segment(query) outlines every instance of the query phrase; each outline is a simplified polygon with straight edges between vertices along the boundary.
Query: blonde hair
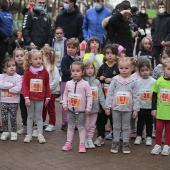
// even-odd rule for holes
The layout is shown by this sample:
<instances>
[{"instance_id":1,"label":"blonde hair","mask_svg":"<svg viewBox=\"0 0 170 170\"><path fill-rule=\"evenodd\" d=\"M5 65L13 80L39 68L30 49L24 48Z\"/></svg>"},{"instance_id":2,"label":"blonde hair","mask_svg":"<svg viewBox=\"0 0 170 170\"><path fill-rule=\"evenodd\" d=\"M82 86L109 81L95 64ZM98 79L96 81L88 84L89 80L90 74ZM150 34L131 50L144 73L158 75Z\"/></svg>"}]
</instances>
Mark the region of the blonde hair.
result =
<instances>
[{"instance_id":1,"label":"blonde hair","mask_svg":"<svg viewBox=\"0 0 170 170\"><path fill-rule=\"evenodd\" d=\"M85 68L90 66L91 64L93 66L94 70L93 77L95 75L96 69L93 62L90 60L85 60L83 61L84 65Z\"/></svg>"},{"instance_id":2,"label":"blonde hair","mask_svg":"<svg viewBox=\"0 0 170 170\"><path fill-rule=\"evenodd\" d=\"M167 58L163 60L162 62L162 66L164 69L167 65L168 64L170 63L170 58Z\"/></svg>"},{"instance_id":3,"label":"blonde hair","mask_svg":"<svg viewBox=\"0 0 170 170\"><path fill-rule=\"evenodd\" d=\"M24 68L25 69L29 69L30 65L31 65L30 62L31 58L33 54L33 53L40 52L42 56L42 64L45 69L46 69L45 60L45 55L43 50L38 50L34 49L30 51L28 51L25 53Z\"/></svg>"},{"instance_id":4,"label":"blonde hair","mask_svg":"<svg viewBox=\"0 0 170 170\"><path fill-rule=\"evenodd\" d=\"M118 62L118 66L123 63L127 63L128 64L129 62L130 66L134 67L132 66L134 66L134 58L132 57L124 57L126 58L121 58Z\"/></svg>"},{"instance_id":5,"label":"blonde hair","mask_svg":"<svg viewBox=\"0 0 170 170\"><path fill-rule=\"evenodd\" d=\"M45 47L41 50L43 50L45 54L46 55L44 56L49 55L49 60L51 65L50 70L51 73L54 69L56 65L55 58L55 53L53 48L51 47Z\"/></svg>"},{"instance_id":6,"label":"blonde hair","mask_svg":"<svg viewBox=\"0 0 170 170\"><path fill-rule=\"evenodd\" d=\"M95 41L99 43L99 46L98 53L101 53L101 46L100 41L97 37L93 36L87 41L87 44L86 53L90 53L91 51L90 45L92 41Z\"/></svg>"},{"instance_id":7,"label":"blonde hair","mask_svg":"<svg viewBox=\"0 0 170 170\"><path fill-rule=\"evenodd\" d=\"M140 45L140 47L139 48L144 50L144 42L145 40L149 40L149 43L151 46L149 50L151 51L153 46L152 40L148 37L144 37L141 42Z\"/></svg>"}]
</instances>

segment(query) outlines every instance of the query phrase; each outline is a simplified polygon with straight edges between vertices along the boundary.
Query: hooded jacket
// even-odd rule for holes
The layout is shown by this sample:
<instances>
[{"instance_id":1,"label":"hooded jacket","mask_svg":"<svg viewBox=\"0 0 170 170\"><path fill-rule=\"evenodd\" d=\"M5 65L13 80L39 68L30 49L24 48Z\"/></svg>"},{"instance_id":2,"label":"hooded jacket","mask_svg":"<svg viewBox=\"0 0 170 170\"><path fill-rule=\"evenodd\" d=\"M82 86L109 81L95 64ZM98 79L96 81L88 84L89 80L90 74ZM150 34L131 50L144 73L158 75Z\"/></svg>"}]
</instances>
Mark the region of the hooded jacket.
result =
<instances>
[{"instance_id":1,"label":"hooded jacket","mask_svg":"<svg viewBox=\"0 0 170 170\"><path fill-rule=\"evenodd\" d=\"M146 24L148 20L149 19L147 14L145 12L144 14L140 12L137 14L138 22L138 27L142 29L145 29L146 28Z\"/></svg>"}]
</instances>

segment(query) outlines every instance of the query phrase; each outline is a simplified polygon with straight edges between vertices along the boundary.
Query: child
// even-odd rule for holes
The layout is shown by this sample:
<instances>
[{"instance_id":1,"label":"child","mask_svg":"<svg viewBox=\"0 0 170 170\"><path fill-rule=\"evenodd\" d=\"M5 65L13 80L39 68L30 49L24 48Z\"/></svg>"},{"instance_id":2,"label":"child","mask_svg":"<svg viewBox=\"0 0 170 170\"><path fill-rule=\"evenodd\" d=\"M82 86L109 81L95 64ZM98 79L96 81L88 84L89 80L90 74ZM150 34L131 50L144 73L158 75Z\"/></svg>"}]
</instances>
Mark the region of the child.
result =
<instances>
[{"instance_id":1,"label":"child","mask_svg":"<svg viewBox=\"0 0 170 170\"><path fill-rule=\"evenodd\" d=\"M141 42L140 45L140 49L137 56L136 55L137 58L141 56L145 56L146 57L151 61L152 67L153 69L154 67L154 60L153 55L151 49L152 51L152 45L153 47L152 43L152 40L148 37L144 37Z\"/></svg>"},{"instance_id":2,"label":"child","mask_svg":"<svg viewBox=\"0 0 170 170\"><path fill-rule=\"evenodd\" d=\"M35 5L35 2L37 1L33 0L29 0L28 5L27 6L23 8L22 13L24 15L28 12L32 12Z\"/></svg>"},{"instance_id":3,"label":"child","mask_svg":"<svg viewBox=\"0 0 170 170\"><path fill-rule=\"evenodd\" d=\"M87 45L86 45L87 47L86 52L87 52L84 56L83 60L85 60L90 59L93 63L96 69L96 73L100 67L103 63L103 59L104 57L102 53L101 55L101 47L100 40L96 37L94 36L92 37L87 41Z\"/></svg>"},{"instance_id":4,"label":"child","mask_svg":"<svg viewBox=\"0 0 170 170\"><path fill-rule=\"evenodd\" d=\"M55 106L55 102L56 92L58 91L59 79L60 77L58 69L55 65L56 65L55 60L55 53L53 49L54 48L48 47L49 48L45 47L47 48L43 48L44 54L45 52L46 60L46 67L49 74L50 83L51 97L47 106L45 107L44 105L43 110L43 122L45 122L47 113L48 110L49 118L49 123L46 128L45 131L51 132L51 131L55 130L56 116Z\"/></svg>"},{"instance_id":5,"label":"child","mask_svg":"<svg viewBox=\"0 0 170 170\"><path fill-rule=\"evenodd\" d=\"M14 59L7 57L3 60L2 66L3 74L0 75L0 80L1 98L1 116L2 122L3 132L1 136L1 140L7 140L8 137L9 139L8 123L8 113L10 113L11 129L11 139L12 141L17 140L17 122L16 118L18 109L18 105L20 98L20 96L22 80L21 76L16 73L16 67Z\"/></svg>"},{"instance_id":6,"label":"child","mask_svg":"<svg viewBox=\"0 0 170 170\"><path fill-rule=\"evenodd\" d=\"M154 69L153 72L152 77L157 80L159 77L163 76L162 65L163 64L158 64ZM170 58L170 49L165 49L167 50L163 50L163 51L160 58L161 63L162 63L163 60L167 58Z\"/></svg>"},{"instance_id":7,"label":"child","mask_svg":"<svg viewBox=\"0 0 170 170\"><path fill-rule=\"evenodd\" d=\"M169 155L170 151L170 116L169 112L170 106L169 96L170 86L169 82L170 78L169 69L170 71L170 58L166 58L166 59L162 61L162 67L164 75L164 76L159 78L154 84L151 89L153 91L152 102L152 116L156 117L156 136L155 145L152 151L151 150L151 154L158 154L161 152L162 155ZM162 133L165 126L165 142L163 148L163 150L161 150L161 145Z\"/></svg>"},{"instance_id":8,"label":"child","mask_svg":"<svg viewBox=\"0 0 170 170\"><path fill-rule=\"evenodd\" d=\"M16 49L13 53L13 55L16 65L16 73L20 75L22 77L23 77L24 71L23 65L24 61L24 57L25 53L23 49L21 48ZM27 109L26 109L24 96L21 93L20 96L20 108L22 120L22 128L18 131L16 132L19 134L25 134L27 130Z\"/></svg>"},{"instance_id":9,"label":"child","mask_svg":"<svg viewBox=\"0 0 170 170\"><path fill-rule=\"evenodd\" d=\"M140 110L138 114L137 129L137 136L135 140L134 144L138 145L141 144L142 140L142 134L144 125L146 125L146 144L147 146L152 145L152 131L153 125L152 127L153 122L153 118L151 114L151 107L152 93L150 89L153 84L154 84L155 81L156 80L151 77L150 78L151 65L150 60L146 58L146 59L138 63L137 67L141 76L142 77L137 80L138 85L140 88Z\"/></svg>"},{"instance_id":10,"label":"child","mask_svg":"<svg viewBox=\"0 0 170 170\"><path fill-rule=\"evenodd\" d=\"M100 109L100 103L104 111L105 107L105 98L101 85L100 81L95 78L95 68L93 63L89 60L85 60L84 62L85 70L85 74L84 78L89 84L91 88L93 97L93 101L91 113L88 115L86 115L86 137L85 144L86 148L95 148L95 146L92 140L92 139L94 135L98 113Z\"/></svg>"},{"instance_id":11,"label":"child","mask_svg":"<svg viewBox=\"0 0 170 170\"><path fill-rule=\"evenodd\" d=\"M140 110L140 100L138 87L139 88L135 80L136 79L131 76L131 72L133 68L133 63L131 59L132 58L124 58L119 61L118 65L120 73L120 74L114 77L113 78L109 87L108 93L106 99L106 103L105 105L106 109L105 111L106 115L110 115L110 109L112 109L113 125L113 137L114 135L113 143L111 147L111 152L116 154L119 150L120 144L120 131L122 128L123 134L123 147L122 149L123 153L130 153L130 146L129 139L131 130L130 128L130 124L131 114L133 118L136 118L139 110ZM133 115L132 113L133 110Z\"/></svg>"},{"instance_id":12,"label":"child","mask_svg":"<svg viewBox=\"0 0 170 170\"><path fill-rule=\"evenodd\" d=\"M67 48L67 55L62 58L61 64L62 80L62 95L64 94L65 86L66 86L66 82L71 80L72 79L71 76L71 72L70 67L72 63L78 59L77 55L79 48L79 40L75 38L72 38L68 39L68 40L66 44ZM67 131L67 112L65 111L64 110L62 106L62 125L61 129L65 131Z\"/></svg>"},{"instance_id":13,"label":"child","mask_svg":"<svg viewBox=\"0 0 170 170\"><path fill-rule=\"evenodd\" d=\"M25 56L24 69L25 69L22 86L23 94L23 95L25 99L25 104L27 108L28 117L27 118L27 134L24 140L24 142L28 143L32 140L33 124L34 119L35 119L37 124L38 138L39 143L44 143L46 142L44 136L42 135L43 131L43 123L42 116L43 104L46 107L49 101L50 97L49 76L49 75L46 69L44 61L44 52L41 50L32 50L28 52L27 52Z\"/></svg>"},{"instance_id":14,"label":"child","mask_svg":"<svg viewBox=\"0 0 170 170\"><path fill-rule=\"evenodd\" d=\"M85 145L85 122L86 114L89 115L91 111L92 107L92 99L93 101L92 93L91 89L87 81L86 81L82 79L84 72L84 66L82 62L78 61L75 62L71 64L71 73L73 80L67 82L63 97L63 106L64 110L68 112L67 114L68 120L67 140L65 144L62 149L63 151L67 151L71 149L72 147L72 142L74 133L74 129L77 121L77 125L79 133L80 142L79 147L79 153L86 152Z\"/></svg>"},{"instance_id":15,"label":"child","mask_svg":"<svg viewBox=\"0 0 170 170\"><path fill-rule=\"evenodd\" d=\"M113 77L119 74L117 62L116 63L117 59L118 51L117 46L109 44L108 43L105 47L105 52L104 63L99 69L97 75L97 77L102 84L105 96L106 98L109 86L109 85ZM97 123L97 130L98 132L96 141L93 143L97 146L101 146L101 144L104 144L105 132L105 125L107 124L108 116L107 116L102 108L100 108L100 114L98 114ZM113 117L109 116L111 126L113 124L112 122L112 118ZM112 139L112 135L111 133L111 137Z\"/></svg>"}]
</instances>

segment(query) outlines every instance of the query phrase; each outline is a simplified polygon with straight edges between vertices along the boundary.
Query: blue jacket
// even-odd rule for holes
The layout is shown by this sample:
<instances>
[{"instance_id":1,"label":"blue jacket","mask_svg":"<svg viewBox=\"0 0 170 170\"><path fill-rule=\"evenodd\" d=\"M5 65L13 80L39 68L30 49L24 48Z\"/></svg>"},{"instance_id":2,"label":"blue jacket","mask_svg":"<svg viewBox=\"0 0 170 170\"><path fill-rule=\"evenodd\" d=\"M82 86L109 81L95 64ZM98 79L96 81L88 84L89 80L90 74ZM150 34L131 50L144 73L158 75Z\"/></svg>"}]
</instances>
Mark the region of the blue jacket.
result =
<instances>
[{"instance_id":1,"label":"blue jacket","mask_svg":"<svg viewBox=\"0 0 170 170\"><path fill-rule=\"evenodd\" d=\"M97 11L93 8L86 11L86 15L83 21L83 27L82 25L84 39L87 41L93 36L95 36L99 38L101 45L103 44L103 35L105 32L105 30L102 26L102 20L111 15L111 10L103 6L101 9L102 10Z\"/></svg>"},{"instance_id":2,"label":"blue jacket","mask_svg":"<svg viewBox=\"0 0 170 170\"><path fill-rule=\"evenodd\" d=\"M12 37L13 33L12 27L13 23L13 18L12 14L8 11L2 10L4 11L0 11L0 27L4 32L4 33L10 37Z\"/></svg>"}]
</instances>

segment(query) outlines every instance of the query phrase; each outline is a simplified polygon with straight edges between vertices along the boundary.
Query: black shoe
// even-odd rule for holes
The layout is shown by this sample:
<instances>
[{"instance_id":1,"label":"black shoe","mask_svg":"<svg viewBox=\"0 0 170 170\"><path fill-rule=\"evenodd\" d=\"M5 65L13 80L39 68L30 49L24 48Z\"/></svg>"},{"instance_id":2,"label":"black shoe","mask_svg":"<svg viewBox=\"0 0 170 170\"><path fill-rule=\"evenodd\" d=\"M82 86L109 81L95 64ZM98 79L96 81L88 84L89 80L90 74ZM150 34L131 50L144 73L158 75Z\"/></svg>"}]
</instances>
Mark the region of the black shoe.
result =
<instances>
[{"instance_id":1,"label":"black shoe","mask_svg":"<svg viewBox=\"0 0 170 170\"><path fill-rule=\"evenodd\" d=\"M67 131L68 125L66 124L62 124L61 129L62 130Z\"/></svg>"},{"instance_id":2,"label":"black shoe","mask_svg":"<svg viewBox=\"0 0 170 170\"><path fill-rule=\"evenodd\" d=\"M3 133L3 130L1 126L0 129L0 133Z\"/></svg>"}]
</instances>

